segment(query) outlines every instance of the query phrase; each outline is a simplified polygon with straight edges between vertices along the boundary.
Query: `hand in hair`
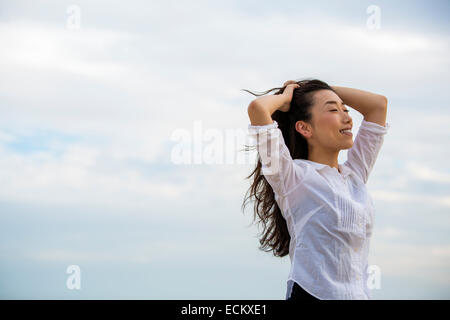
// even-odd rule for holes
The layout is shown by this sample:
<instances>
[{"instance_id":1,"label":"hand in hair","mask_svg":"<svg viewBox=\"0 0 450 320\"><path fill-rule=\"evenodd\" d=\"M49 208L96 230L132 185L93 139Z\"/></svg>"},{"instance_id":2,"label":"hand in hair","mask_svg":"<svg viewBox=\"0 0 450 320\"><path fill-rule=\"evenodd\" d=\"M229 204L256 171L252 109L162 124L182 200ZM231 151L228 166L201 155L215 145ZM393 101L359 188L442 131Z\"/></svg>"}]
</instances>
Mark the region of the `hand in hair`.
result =
<instances>
[{"instance_id":1,"label":"hand in hair","mask_svg":"<svg viewBox=\"0 0 450 320\"><path fill-rule=\"evenodd\" d=\"M277 110L279 110L283 112L288 112L290 109L291 102L293 94L294 89L298 88L299 86L294 80L294 83L288 84L281 95L285 96L285 101L283 105Z\"/></svg>"},{"instance_id":2,"label":"hand in hair","mask_svg":"<svg viewBox=\"0 0 450 320\"><path fill-rule=\"evenodd\" d=\"M286 81L283 85L283 87L285 87L290 84L294 84L298 83L294 80L290 80Z\"/></svg>"}]
</instances>

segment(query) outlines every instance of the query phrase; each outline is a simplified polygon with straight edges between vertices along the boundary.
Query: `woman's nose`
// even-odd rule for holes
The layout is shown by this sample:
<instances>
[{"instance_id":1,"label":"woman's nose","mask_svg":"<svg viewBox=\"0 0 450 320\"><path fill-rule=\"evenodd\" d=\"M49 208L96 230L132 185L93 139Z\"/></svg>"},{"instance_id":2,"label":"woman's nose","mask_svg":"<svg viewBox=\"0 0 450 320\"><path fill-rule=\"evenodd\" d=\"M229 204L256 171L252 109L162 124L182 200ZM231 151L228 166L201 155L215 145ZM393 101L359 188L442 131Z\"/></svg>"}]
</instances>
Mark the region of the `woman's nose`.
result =
<instances>
[{"instance_id":1,"label":"woman's nose","mask_svg":"<svg viewBox=\"0 0 450 320\"><path fill-rule=\"evenodd\" d=\"M352 117L346 112L345 111L346 117L346 121L352 121Z\"/></svg>"}]
</instances>

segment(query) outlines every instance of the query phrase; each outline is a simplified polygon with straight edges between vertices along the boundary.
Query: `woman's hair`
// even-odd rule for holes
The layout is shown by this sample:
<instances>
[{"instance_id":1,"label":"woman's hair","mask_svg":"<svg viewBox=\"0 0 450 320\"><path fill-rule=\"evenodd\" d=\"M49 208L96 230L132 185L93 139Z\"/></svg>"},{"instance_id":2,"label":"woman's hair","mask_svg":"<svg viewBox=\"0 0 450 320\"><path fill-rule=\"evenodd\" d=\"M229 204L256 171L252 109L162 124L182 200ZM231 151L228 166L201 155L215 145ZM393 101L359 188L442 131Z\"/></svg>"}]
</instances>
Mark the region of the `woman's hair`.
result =
<instances>
[{"instance_id":1,"label":"woman's hair","mask_svg":"<svg viewBox=\"0 0 450 320\"><path fill-rule=\"evenodd\" d=\"M258 153L256 168L245 179L252 179L251 185L245 194L242 206L243 211L250 200L254 197L254 222L259 217L258 224L263 224L262 238L259 241L261 245L259 249L268 252L273 251L273 255L281 257L289 254L289 249L290 237L286 222L274 197L274 191L261 172L261 159ZM308 79L295 82L300 86L294 89L289 111L288 112L276 111L272 114L272 119L278 122L278 127L281 131L286 145L293 159L308 159L308 145L306 139L300 133L295 130L295 126L296 122L302 120L311 124L312 116L311 110L314 103L313 96L314 92L325 89L335 91L326 83L316 79ZM264 95L272 91L279 90L273 94L282 94L285 87L271 89L259 94L257 94L245 89L241 89L257 96ZM246 146L246 151L250 151L249 146Z\"/></svg>"}]
</instances>

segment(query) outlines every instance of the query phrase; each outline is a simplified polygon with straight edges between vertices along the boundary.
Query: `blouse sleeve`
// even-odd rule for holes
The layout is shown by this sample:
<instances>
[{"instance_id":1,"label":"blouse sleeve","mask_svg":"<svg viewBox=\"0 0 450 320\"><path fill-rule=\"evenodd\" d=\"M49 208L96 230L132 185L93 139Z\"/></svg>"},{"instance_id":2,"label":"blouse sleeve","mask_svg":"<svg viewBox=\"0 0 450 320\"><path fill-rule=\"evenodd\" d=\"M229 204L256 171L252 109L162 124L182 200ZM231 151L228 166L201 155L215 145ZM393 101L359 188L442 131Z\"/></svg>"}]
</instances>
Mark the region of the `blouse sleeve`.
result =
<instances>
[{"instance_id":1,"label":"blouse sleeve","mask_svg":"<svg viewBox=\"0 0 450 320\"><path fill-rule=\"evenodd\" d=\"M388 131L390 124L386 122L386 126L382 126L376 123L367 121L363 119L352 147L349 150L347 156L347 160L344 164L351 168L362 180L366 184L384 140L384 136Z\"/></svg>"},{"instance_id":2,"label":"blouse sleeve","mask_svg":"<svg viewBox=\"0 0 450 320\"><path fill-rule=\"evenodd\" d=\"M257 150L262 164L262 173L277 195L282 196L286 196L298 183L301 179L303 175L302 167L296 165L292 158L289 150L285 144L281 130L278 127L278 123L274 120L272 124L260 126L249 125L248 127L250 136L256 143Z\"/></svg>"}]
</instances>

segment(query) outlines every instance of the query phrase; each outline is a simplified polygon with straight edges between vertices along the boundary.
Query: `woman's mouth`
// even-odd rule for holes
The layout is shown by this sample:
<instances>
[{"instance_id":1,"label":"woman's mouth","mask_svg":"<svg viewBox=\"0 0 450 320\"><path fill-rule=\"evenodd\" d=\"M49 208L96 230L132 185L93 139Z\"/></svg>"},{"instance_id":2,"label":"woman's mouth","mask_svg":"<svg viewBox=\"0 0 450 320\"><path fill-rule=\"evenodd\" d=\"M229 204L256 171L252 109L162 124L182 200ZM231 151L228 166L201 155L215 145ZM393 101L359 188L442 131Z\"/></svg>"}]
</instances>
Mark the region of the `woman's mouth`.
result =
<instances>
[{"instance_id":1,"label":"woman's mouth","mask_svg":"<svg viewBox=\"0 0 450 320\"><path fill-rule=\"evenodd\" d=\"M348 136L352 137L352 133L351 130L340 130L340 134L341 133Z\"/></svg>"}]
</instances>

